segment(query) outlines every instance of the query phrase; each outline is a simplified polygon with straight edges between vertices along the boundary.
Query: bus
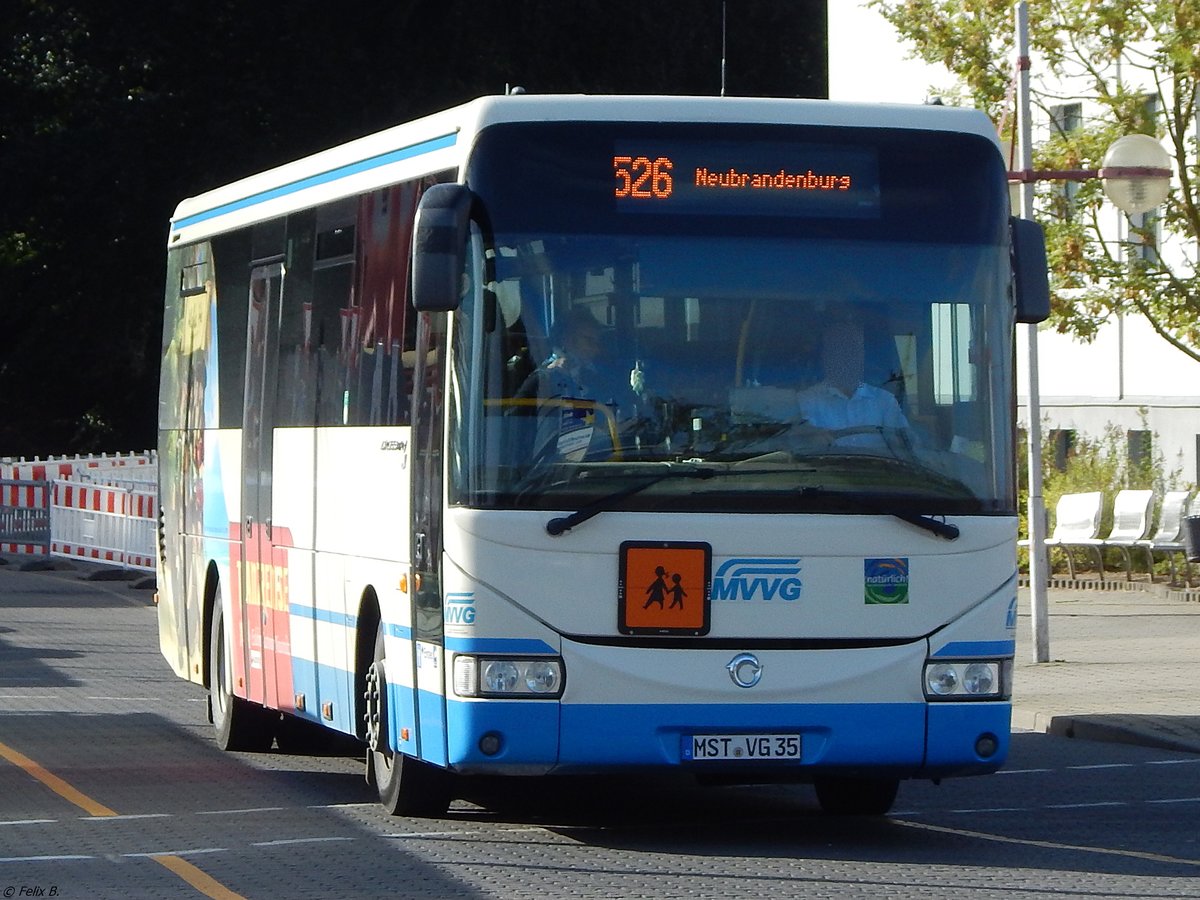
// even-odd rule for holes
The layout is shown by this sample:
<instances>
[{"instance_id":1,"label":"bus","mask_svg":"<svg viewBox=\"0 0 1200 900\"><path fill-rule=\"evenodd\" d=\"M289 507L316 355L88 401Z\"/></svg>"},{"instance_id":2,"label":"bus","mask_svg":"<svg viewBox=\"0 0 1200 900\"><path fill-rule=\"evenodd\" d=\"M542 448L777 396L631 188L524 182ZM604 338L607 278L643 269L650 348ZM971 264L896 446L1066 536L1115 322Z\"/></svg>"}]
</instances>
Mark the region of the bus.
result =
<instances>
[{"instance_id":1,"label":"bus","mask_svg":"<svg viewBox=\"0 0 1200 900\"><path fill-rule=\"evenodd\" d=\"M1044 238L1037 225L1010 217L1005 163L992 123L978 110L777 99L510 94L477 99L183 200L170 221L160 403L161 517L157 604L161 650L176 674L206 688L217 744L230 751L304 748L323 735L361 742L368 775L389 813L439 816L473 777L693 773L699 782L810 783L827 813L885 815L902 781L991 773L1003 764L1009 744L1017 585L1014 325L1048 315Z\"/></svg>"}]
</instances>

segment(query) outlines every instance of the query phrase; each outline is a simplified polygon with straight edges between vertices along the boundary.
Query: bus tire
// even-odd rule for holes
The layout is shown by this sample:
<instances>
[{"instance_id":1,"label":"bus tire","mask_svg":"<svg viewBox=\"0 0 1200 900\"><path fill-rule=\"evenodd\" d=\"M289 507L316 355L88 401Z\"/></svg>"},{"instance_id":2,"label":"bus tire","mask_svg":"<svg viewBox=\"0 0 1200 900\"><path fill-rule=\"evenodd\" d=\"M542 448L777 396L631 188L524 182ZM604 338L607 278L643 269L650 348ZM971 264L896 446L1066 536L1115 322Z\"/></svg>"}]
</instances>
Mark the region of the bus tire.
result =
<instances>
[{"instance_id":1,"label":"bus tire","mask_svg":"<svg viewBox=\"0 0 1200 900\"><path fill-rule=\"evenodd\" d=\"M449 772L393 750L390 743L390 728L388 718L388 696L383 625L379 626L376 636L372 663L367 675L367 725L368 761L371 779L376 785L380 802L389 815L432 817L444 815L451 801L451 781Z\"/></svg>"},{"instance_id":2,"label":"bus tire","mask_svg":"<svg viewBox=\"0 0 1200 900\"><path fill-rule=\"evenodd\" d=\"M272 713L258 705L232 694L232 668L228 655L222 604L218 595L214 606L210 634L210 692L209 703L216 742L220 749L228 751L265 751L270 749L274 736Z\"/></svg>"},{"instance_id":3,"label":"bus tire","mask_svg":"<svg viewBox=\"0 0 1200 900\"><path fill-rule=\"evenodd\" d=\"M821 810L828 815L842 815L883 816L891 809L898 791L899 780L883 778L823 777L813 780Z\"/></svg>"}]
</instances>

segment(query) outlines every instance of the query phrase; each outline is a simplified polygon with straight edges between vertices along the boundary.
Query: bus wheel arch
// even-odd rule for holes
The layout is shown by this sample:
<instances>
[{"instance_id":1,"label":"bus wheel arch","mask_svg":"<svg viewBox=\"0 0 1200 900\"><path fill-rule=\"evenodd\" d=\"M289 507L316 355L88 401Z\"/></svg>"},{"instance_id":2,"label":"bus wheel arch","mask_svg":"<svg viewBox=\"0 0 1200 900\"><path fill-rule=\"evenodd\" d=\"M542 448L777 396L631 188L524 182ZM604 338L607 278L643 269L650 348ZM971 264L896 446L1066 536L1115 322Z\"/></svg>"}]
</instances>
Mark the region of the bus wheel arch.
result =
<instances>
[{"instance_id":1,"label":"bus wheel arch","mask_svg":"<svg viewBox=\"0 0 1200 900\"><path fill-rule=\"evenodd\" d=\"M451 774L446 771L409 755L393 750L390 737L387 667L384 635L385 628L381 619L377 624L372 645L372 659L365 678L365 718L367 749L367 777L376 787L381 804L389 814L428 817L436 817L445 814L451 799Z\"/></svg>"},{"instance_id":2,"label":"bus wheel arch","mask_svg":"<svg viewBox=\"0 0 1200 900\"><path fill-rule=\"evenodd\" d=\"M374 659L375 643L382 619L378 598L373 588L369 586L363 593L359 603L355 641L354 690L355 708L354 716L356 736L365 741L369 739L367 717L367 678Z\"/></svg>"},{"instance_id":3,"label":"bus wheel arch","mask_svg":"<svg viewBox=\"0 0 1200 900\"><path fill-rule=\"evenodd\" d=\"M274 739L274 723L278 716L260 705L235 695L232 689L232 668L226 654L225 616L221 599L219 580L211 570L206 585L206 639L205 666L208 695L209 717L214 729L214 737L219 748L228 751L264 751L269 749Z\"/></svg>"},{"instance_id":4,"label":"bus wheel arch","mask_svg":"<svg viewBox=\"0 0 1200 900\"><path fill-rule=\"evenodd\" d=\"M218 600L219 578L215 562L210 560L206 572L204 588L202 614L203 629L201 633L203 668L202 675L202 685L207 690L211 690L211 684L212 662L211 658L212 648L212 626L213 612ZM212 711L210 705L208 721L212 722Z\"/></svg>"}]
</instances>

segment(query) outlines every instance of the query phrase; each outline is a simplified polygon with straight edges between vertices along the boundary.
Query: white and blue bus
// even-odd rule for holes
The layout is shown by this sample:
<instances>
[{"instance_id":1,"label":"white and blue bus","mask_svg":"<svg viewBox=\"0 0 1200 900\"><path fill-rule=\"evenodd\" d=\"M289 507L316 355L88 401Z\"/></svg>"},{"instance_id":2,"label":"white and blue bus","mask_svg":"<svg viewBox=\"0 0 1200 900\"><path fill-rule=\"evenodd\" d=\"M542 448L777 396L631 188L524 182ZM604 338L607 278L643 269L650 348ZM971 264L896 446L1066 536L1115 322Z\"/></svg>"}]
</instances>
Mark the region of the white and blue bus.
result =
<instances>
[{"instance_id":1,"label":"white and blue bus","mask_svg":"<svg viewBox=\"0 0 1200 900\"><path fill-rule=\"evenodd\" d=\"M880 815L890 808L901 780L989 773L1003 765L1009 742L1016 597L1014 322L1038 322L1049 311L1040 229L1010 218L1006 169L991 121L975 110L733 98L538 96L492 96L375 134L181 202L170 225L159 438L162 510L158 608L162 651L177 674L207 688L218 743L227 750L298 746L321 726L365 742L368 772L390 812L439 815L469 776L684 771L721 780L812 782L826 811ZM830 369L853 370L840 388Z\"/></svg>"}]
</instances>

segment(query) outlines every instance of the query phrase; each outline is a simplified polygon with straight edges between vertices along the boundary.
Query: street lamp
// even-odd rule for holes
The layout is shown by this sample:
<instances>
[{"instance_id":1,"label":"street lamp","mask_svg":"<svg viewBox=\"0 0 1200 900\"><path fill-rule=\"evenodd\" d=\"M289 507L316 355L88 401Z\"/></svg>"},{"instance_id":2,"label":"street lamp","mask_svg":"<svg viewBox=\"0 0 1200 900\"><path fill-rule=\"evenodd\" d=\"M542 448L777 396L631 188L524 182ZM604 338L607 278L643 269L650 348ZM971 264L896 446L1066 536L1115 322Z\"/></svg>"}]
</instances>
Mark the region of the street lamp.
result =
<instances>
[{"instance_id":1,"label":"street lamp","mask_svg":"<svg viewBox=\"0 0 1200 900\"><path fill-rule=\"evenodd\" d=\"M1169 191L1171 171L1169 155L1159 141L1146 134L1132 134L1117 139L1107 150L1098 174L1102 181L1105 194L1115 206L1130 215L1146 212L1164 203Z\"/></svg>"},{"instance_id":2,"label":"street lamp","mask_svg":"<svg viewBox=\"0 0 1200 900\"><path fill-rule=\"evenodd\" d=\"M1157 139L1145 134L1130 134L1117 139L1109 146L1099 169L1037 170L1026 168L1008 173L1009 183L1028 184L1039 181L1084 181L1100 178L1107 198L1120 210L1130 215L1146 212L1162 204L1168 195L1172 173L1169 154Z\"/></svg>"},{"instance_id":3,"label":"street lamp","mask_svg":"<svg viewBox=\"0 0 1200 900\"><path fill-rule=\"evenodd\" d=\"M1030 68L1028 12L1026 0L1020 0L1015 9L1017 46L1018 92L1018 121L1021 150L1021 170L1009 172L1009 181L1021 184L1022 218L1033 219L1033 182L1046 180L1079 181L1101 178L1106 196L1120 209L1130 215L1145 212L1161 204L1167 196L1171 177L1170 158L1160 142L1148 135L1136 134L1118 138L1107 150L1100 169L1035 171L1032 165L1032 136L1029 73ZM1030 593L1035 662L1049 661L1049 643L1046 587L1048 579L1048 563L1045 542L1045 508L1042 490L1040 412L1038 377L1037 324L1029 324L1027 330L1028 381L1029 397L1028 459L1029 479L1028 512Z\"/></svg>"}]
</instances>

